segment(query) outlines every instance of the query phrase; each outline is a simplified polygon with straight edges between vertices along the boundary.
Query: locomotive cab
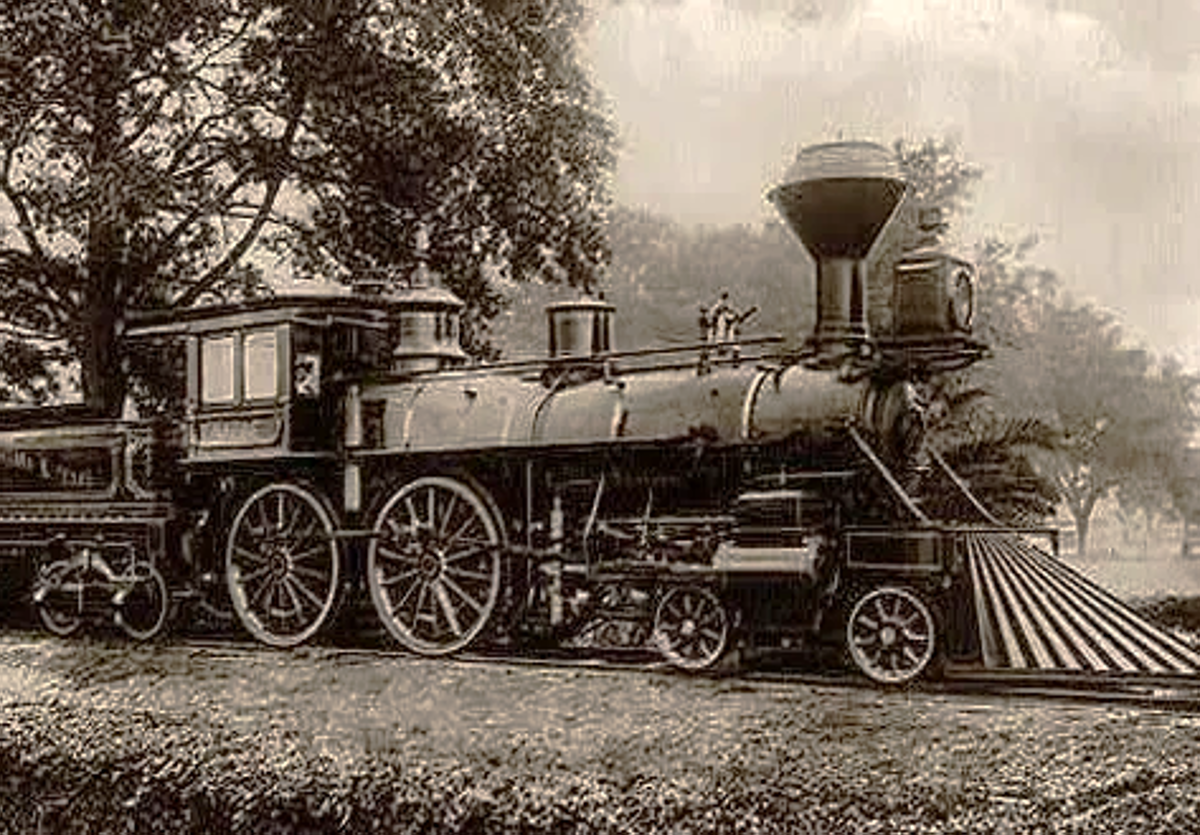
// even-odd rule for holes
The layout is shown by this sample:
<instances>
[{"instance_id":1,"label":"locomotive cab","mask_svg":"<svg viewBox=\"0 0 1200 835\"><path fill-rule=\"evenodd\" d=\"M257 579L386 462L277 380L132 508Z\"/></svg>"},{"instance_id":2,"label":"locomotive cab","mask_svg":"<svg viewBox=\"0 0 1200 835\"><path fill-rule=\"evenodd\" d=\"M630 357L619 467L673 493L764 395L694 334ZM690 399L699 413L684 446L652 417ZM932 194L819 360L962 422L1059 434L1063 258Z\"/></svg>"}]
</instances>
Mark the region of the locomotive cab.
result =
<instances>
[{"instance_id":1,"label":"locomotive cab","mask_svg":"<svg viewBox=\"0 0 1200 835\"><path fill-rule=\"evenodd\" d=\"M391 297L307 296L275 298L229 306L199 308L176 316L170 324L144 323L132 330L134 338L170 336L182 340L186 348L185 463L254 459L331 457L338 442L337 394L348 380L374 368L387 367L393 321Z\"/></svg>"}]
</instances>

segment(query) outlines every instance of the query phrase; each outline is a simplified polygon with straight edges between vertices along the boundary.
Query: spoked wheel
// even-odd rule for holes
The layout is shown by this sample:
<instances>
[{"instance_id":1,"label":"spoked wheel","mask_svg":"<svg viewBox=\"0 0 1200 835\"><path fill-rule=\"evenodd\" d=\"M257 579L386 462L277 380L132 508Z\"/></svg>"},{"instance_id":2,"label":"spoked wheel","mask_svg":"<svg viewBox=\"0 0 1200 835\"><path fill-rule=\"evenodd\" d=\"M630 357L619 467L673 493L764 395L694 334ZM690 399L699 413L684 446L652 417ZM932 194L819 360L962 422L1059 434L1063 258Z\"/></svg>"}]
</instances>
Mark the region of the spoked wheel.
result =
<instances>
[{"instance_id":1,"label":"spoked wheel","mask_svg":"<svg viewBox=\"0 0 1200 835\"><path fill-rule=\"evenodd\" d=\"M675 667L689 671L707 670L717 663L725 652L729 635L729 619L723 602L710 590L695 586L672 588L662 599L655 615L654 641L667 660Z\"/></svg>"},{"instance_id":2,"label":"spoked wheel","mask_svg":"<svg viewBox=\"0 0 1200 835\"><path fill-rule=\"evenodd\" d=\"M467 646L485 630L500 593L502 530L481 491L451 477L421 477L402 487L385 504L378 515L368 555L367 573L372 600L380 619L391 635L410 651L429 656L449 654Z\"/></svg>"},{"instance_id":3,"label":"spoked wheel","mask_svg":"<svg viewBox=\"0 0 1200 835\"><path fill-rule=\"evenodd\" d=\"M879 683L897 686L913 681L928 671L936 655L937 637L935 620L927 605L914 593L904 588L884 586L871 590L855 604L847 622L846 639L851 658L864 675Z\"/></svg>"},{"instance_id":4,"label":"spoked wheel","mask_svg":"<svg viewBox=\"0 0 1200 835\"><path fill-rule=\"evenodd\" d=\"M166 624L171 600L165 580L155 567L146 565L137 569L138 577L125 592L115 616L116 623L134 640L148 641L157 636Z\"/></svg>"},{"instance_id":5,"label":"spoked wheel","mask_svg":"<svg viewBox=\"0 0 1200 835\"><path fill-rule=\"evenodd\" d=\"M275 483L262 488L250 496L241 507L231 524L226 551L226 580L233 609L243 626L259 641L277 648L300 645L318 632L334 610L339 587L339 550L334 537L334 522L323 501L303 487L289 483Z\"/></svg>"},{"instance_id":6,"label":"spoked wheel","mask_svg":"<svg viewBox=\"0 0 1200 835\"><path fill-rule=\"evenodd\" d=\"M83 622L82 617L76 606L56 605L52 599L38 602L37 607L39 618L46 629L57 636L64 637L71 636L79 630ZM50 589L60 588L73 580L76 587L81 582L80 569L61 564L56 567L51 567L42 582Z\"/></svg>"}]
</instances>

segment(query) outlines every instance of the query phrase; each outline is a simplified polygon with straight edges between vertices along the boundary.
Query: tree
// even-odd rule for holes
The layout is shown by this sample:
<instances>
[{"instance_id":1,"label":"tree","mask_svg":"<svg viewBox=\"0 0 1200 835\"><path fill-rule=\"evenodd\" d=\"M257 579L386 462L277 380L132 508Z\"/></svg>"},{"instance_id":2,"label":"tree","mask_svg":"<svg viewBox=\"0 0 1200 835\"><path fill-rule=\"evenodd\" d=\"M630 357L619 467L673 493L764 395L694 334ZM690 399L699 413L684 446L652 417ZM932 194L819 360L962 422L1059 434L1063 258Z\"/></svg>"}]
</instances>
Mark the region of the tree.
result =
<instances>
[{"instance_id":1,"label":"tree","mask_svg":"<svg viewBox=\"0 0 1200 835\"><path fill-rule=\"evenodd\" d=\"M466 0L400 5L381 0L11 0L0 13L0 193L15 224L0 250L0 325L6 333L0 372L26 391L48 394L51 364L69 357L78 360L83 399L108 414L120 408L126 385L121 335L131 308L191 305L209 296L234 298L267 290L262 243L291 254L299 274L350 279L365 268L395 280L415 264L410 232L424 223L431 231L435 266L446 266L450 285L486 301L476 311L487 314L489 267L517 279L533 277L532 254L564 268L566 279L586 285L606 255L599 236L611 134L586 76L578 68L571 38L582 8L573 0L475 4ZM568 160L554 152L574 140L588 151ZM563 216L550 235L538 224ZM530 153L544 141L552 151Z\"/></svg>"},{"instance_id":2,"label":"tree","mask_svg":"<svg viewBox=\"0 0 1200 835\"><path fill-rule=\"evenodd\" d=\"M578 60L575 36L583 21L583 4L574 0L489 1L474 9L469 3L445 11L454 25L440 26L440 6L420 15L399 6L377 16L385 35L358 53L314 109L312 129L330 153L316 176L304 184L318 202L312 229L293 236L308 268L330 257L349 269L407 275L414 266L409 242L423 228L430 237L429 265L469 304L465 346L475 354L493 355L485 325L504 305L503 284L533 278L591 289L610 256L602 225L607 207L607 175L614 163L614 133L603 104Z\"/></svg>"},{"instance_id":3,"label":"tree","mask_svg":"<svg viewBox=\"0 0 1200 835\"><path fill-rule=\"evenodd\" d=\"M1116 318L1089 305L1078 305L1066 300L1045 310L1019 361L1026 371L1009 382L1013 398L1048 412L1062 432L1054 472L1062 498L1075 521L1079 553L1086 553L1091 517L1099 501L1122 488L1128 500L1145 501L1152 495L1165 499L1173 472L1196 425L1192 407L1197 381L1173 364L1160 362L1144 350L1125 346L1123 332Z\"/></svg>"}]
</instances>

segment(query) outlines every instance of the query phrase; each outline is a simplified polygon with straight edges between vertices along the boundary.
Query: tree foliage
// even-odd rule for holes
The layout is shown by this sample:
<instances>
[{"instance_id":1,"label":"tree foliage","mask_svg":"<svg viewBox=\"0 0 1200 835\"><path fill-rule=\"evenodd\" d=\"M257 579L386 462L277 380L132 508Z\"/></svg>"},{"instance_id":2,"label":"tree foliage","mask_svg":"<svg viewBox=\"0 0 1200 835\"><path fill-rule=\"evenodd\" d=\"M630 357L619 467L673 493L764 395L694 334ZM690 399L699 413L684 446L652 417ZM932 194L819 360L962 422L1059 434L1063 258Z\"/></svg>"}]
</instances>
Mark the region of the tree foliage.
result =
<instances>
[{"instance_id":1,"label":"tree foliage","mask_svg":"<svg viewBox=\"0 0 1200 835\"><path fill-rule=\"evenodd\" d=\"M995 346L995 358L974 373L997 393L998 408L1010 415L1034 415L1055 427L1058 433L1055 455L1044 460L1043 472L1054 479L1060 497L1075 521L1079 551L1086 552L1092 515L1101 500L1115 494L1129 510L1158 513L1169 507L1183 452L1195 428L1194 404L1198 379L1169 359L1160 359L1138 347L1130 346L1118 317L1093 305L1077 303L1063 292L1057 275L1025 261L1032 242L1009 245L988 241L980 246L981 292L985 317L981 326Z\"/></svg>"},{"instance_id":2,"label":"tree foliage","mask_svg":"<svg viewBox=\"0 0 1200 835\"><path fill-rule=\"evenodd\" d=\"M11 0L0 13L0 197L12 221L0 253L0 307L7 340L24 345L25 361L0 368L14 385L50 394L48 364L70 358L79 360L83 396L99 410L118 409L125 385L120 337L130 308L194 304L207 296L230 298L265 291L263 242L289 254L301 275L346 278L365 270L395 280L413 265L412 230L423 223L430 233L434 264L483 316L492 312L494 276L554 278L587 285L606 255L600 234L612 134L589 81L577 63L573 40L584 6L573 0L528 0L519 4L449 0L403 4L374 0Z\"/></svg>"}]
</instances>

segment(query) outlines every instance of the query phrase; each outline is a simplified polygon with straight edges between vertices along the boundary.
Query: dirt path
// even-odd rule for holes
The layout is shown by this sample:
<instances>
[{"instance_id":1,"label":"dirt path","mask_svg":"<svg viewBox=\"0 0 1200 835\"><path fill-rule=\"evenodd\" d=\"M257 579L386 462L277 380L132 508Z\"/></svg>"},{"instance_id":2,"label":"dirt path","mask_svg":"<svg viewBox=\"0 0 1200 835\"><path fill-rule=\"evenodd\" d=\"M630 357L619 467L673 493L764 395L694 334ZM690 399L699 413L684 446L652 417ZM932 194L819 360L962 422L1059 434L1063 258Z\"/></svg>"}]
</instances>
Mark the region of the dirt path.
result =
<instances>
[{"instance_id":1,"label":"dirt path","mask_svg":"<svg viewBox=\"0 0 1200 835\"><path fill-rule=\"evenodd\" d=\"M44 832L444 832L1032 832L1193 832L1200 828L1200 716L1101 706L689 678L653 673L528 668L313 650L297 652L65 643L28 635L0 636L0 819L11 832Z\"/></svg>"}]
</instances>

